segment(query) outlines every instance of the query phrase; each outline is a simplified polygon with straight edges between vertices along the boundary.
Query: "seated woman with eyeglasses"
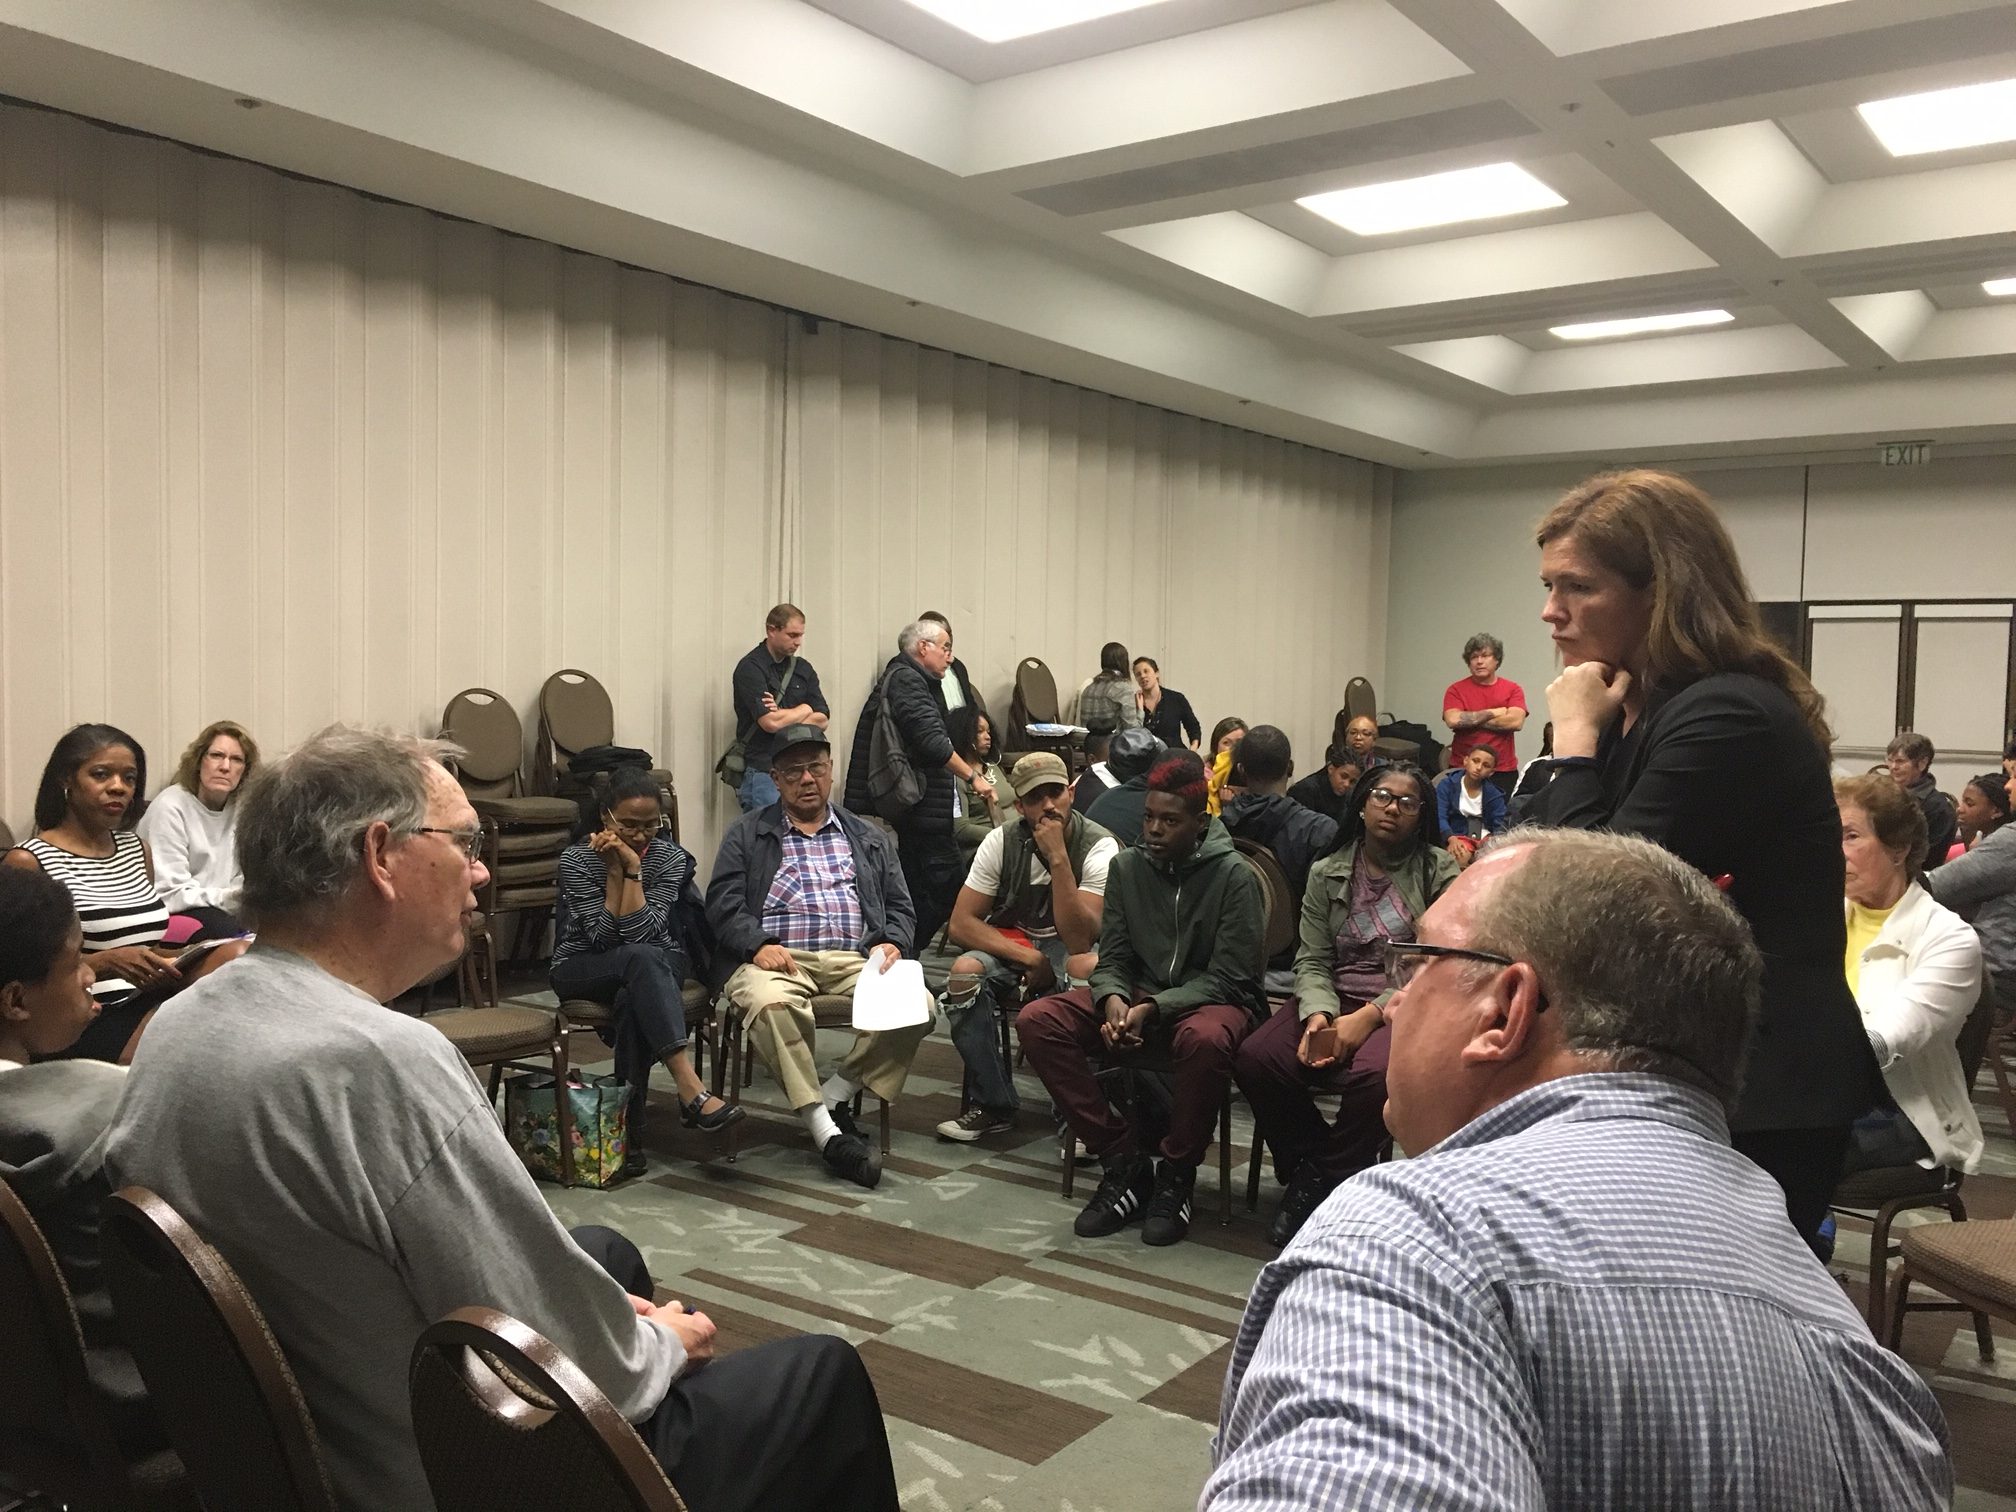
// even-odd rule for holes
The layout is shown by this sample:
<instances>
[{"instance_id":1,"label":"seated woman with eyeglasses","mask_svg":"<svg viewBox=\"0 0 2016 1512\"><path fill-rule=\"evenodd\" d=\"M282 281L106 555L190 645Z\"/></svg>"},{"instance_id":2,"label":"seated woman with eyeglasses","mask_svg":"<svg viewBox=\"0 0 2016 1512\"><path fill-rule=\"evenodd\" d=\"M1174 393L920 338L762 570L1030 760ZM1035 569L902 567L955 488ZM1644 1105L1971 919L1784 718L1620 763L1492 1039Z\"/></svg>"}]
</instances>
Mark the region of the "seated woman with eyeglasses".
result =
<instances>
[{"instance_id":1,"label":"seated woman with eyeglasses","mask_svg":"<svg viewBox=\"0 0 2016 1512\"><path fill-rule=\"evenodd\" d=\"M1392 763L1366 770L1347 801L1335 846L1311 866L1301 914L1294 1012L1278 1011L1246 1037L1236 1054L1234 1072L1287 1189L1268 1231L1269 1242L1285 1245L1337 1184L1374 1162L1385 1136L1382 1116L1389 1039L1381 1006L1388 992L1386 944L1414 939L1415 921L1459 875L1456 860L1426 839L1425 810L1433 796L1427 773L1411 763ZM1327 1128L1311 1094L1341 1094L1339 1114Z\"/></svg>"},{"instance_id":2,"label":"seated woman with eyeglasses","mask_svg":"<svg viewBox=\"0 0 2016 1512\"><path fill-rule=\"evenodd\" d=\"M613 776L603 796L602 827L563 852L559 863L556 937L549 982L559 999L592 999L614 1009L615 1072L633 1089L626 1173L641 1171L643 1094L653 1063L663 1064L672 1075L686 1126L717 1132L743 1117L743 1110L709 1094L693 1068L681 991L690 964L679 917L681 897L694 886L694 858L665 833L662 797L656 781L643 771L625 770Z\"/></svg>"}]
</instances>

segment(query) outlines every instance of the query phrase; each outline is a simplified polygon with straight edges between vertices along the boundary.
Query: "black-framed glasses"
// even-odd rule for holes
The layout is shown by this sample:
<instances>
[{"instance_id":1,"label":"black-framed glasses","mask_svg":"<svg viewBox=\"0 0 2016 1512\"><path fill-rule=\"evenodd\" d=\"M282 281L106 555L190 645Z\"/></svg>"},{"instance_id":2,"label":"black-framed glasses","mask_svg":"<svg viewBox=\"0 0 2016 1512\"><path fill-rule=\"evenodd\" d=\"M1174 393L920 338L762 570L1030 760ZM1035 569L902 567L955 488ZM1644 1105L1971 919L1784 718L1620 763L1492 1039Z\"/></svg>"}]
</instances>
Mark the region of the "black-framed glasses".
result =
<instances>
[{"instance_id":1,"label":"black-framed glasses","mask_svg":"<svg viewBox=\"0 0 2016 1512\"><path fill-rule=\"evenodd\" d=\"M1438 959L1447 958L1467 959L1502 966L1518 964L1511 958L1496 953L1417 942L1388 941L1384 943L1384 966L1388 985L1395 991L1404 991L1423 968Z\"/></svg>"},{"instance_id":2,"label":"black-framed glasses","mask_svg":"<svg viewBox=\"0 0 2016 1512\"><path fill-rule=\"evenodd\" d=\"M479 826L469 829L451 829L440 827L421 826L416 828L413 833L434 833L447 837L464 856L466 860L473 862L479 858L483 840L483 829Z\"/></svg>"},{"instance_id":3,"label":"black-framed glasses","mask_svg":"<svg viewBox=\"0 0 2016 1512\"><path fill-rule=\"evenodd\" d=\"M1376 803L1383 807L1393 808L1404 814L1416 814L1423 806L1422 798L1415 795L1398 793L1383 787L1375 787L1367 795L1367 803Z\"/></svg>"}]
</instances>

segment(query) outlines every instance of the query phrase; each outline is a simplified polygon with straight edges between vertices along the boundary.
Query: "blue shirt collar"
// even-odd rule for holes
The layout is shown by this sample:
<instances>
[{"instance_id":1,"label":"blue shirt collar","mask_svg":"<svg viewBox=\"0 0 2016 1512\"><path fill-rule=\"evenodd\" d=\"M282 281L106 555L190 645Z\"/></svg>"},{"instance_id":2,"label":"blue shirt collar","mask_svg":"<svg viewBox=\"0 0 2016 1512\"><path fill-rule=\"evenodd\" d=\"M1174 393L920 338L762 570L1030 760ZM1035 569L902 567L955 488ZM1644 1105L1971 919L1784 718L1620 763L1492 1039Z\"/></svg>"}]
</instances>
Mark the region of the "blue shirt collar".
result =
<instances>
[{"instance_id":1,"label":"blue shirt collar","mask_svg":"<svg viewBox=\"0 0 2016 1512\"><path fill-rule=\"evenodd\" d=\"M1730 1142L1726 1116L1719 1104L1706 1093L1671 1077L1641 1072L1585 1072L1556 1078L1520 1093L1484 1112L1423 1154L1430 1155L1476 1147L1515 1136L1546 1122L1566 1123L1624 1118L1664 1123L1722 1144Z\"/></svg>"}]
</instances>

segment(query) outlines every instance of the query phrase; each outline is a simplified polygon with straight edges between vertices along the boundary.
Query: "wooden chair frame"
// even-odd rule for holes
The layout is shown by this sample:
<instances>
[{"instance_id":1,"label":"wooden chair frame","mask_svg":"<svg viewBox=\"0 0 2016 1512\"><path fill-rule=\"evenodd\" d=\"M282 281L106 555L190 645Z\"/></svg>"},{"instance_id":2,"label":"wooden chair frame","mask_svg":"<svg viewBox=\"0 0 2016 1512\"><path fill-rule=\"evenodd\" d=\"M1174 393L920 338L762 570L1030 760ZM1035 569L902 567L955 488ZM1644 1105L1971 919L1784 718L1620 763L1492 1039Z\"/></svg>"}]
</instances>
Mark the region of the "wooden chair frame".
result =
<instances>
[{"instance_id":1,"label":"wooden chair frame","mask_svg":"<svg viewBox=\"0 0 2016 1512\"><path fill-rule=\"evenodd\" d=\"M445 1467L439 1480L429 1456L430 1438L423 1429L425 1392L437 1388L424 1377L422 1367L430 1356L438 1357L480 1410L514 1433L552 1432L555 1422L572 1421L616 1480L625 1485L633 1512L689 1512L685 1502L637 1432L577 1365L540 1334L510 1316L487 1308L465 1306L427 1328L416 1342L409 1374L415 1428L424 1465L438 1497L455 1483Z\"/></svg>"},{"instance_id":2,"label":"wooden chair frame","mask_svg":"<svg viewBox=\"0 0 2016 1512\"><path fill-rule=\"evenodd\" d=\"M144 1188L129 1185L105 1199L102 1224L106 1277L149 1394L182 1455L208 1512L254 1512L275 1502L236 1503L227 1487L205 1483L208 1457L225 1452L225 1445L207 1431L193 1431L192 1425L208 1418L211 1381L192 1379L178 1354L170 1358L166 1341L135 1325L136 1318L154 1313L156 1298L139 1290L141 1275L180 1269L204 1298L249 1375L288 1478L289 1505L305 1512L336 1512L336 1502L321 1457L315 1426L292 1370L256 1304L231 1266L163 1198Z\"/></svg>"},{"instance_id":3,"label":"wooden chair frame","mask_svg":"<svg viewBox=\"0 0 2016 1512\"><path fill-rule=\"evenodd\" d=\"M119 1447L87 1372L84 1342L72 1295L40 1227L7 1179L0 1179L0 1242L12 1243L29 1275L30 1297L24 1299L43 1320L48 1350L56 1359L56 1379L42 1384L60 1399L61 1411L79 1441L73 1454L66 1445L46 1444L19 1434L12 1423L0 1424L0 1467L29 1483L29 1488L86 1512L123 1512L134 1504L130 1462ZM193 1488L185 1483L185 1507L195 1512L199 1505ZM0 1367L12 1371L18 1367L9 1359ZM15 1341L0 1342L1 1353Z\"/></svg>"}]
</instances>

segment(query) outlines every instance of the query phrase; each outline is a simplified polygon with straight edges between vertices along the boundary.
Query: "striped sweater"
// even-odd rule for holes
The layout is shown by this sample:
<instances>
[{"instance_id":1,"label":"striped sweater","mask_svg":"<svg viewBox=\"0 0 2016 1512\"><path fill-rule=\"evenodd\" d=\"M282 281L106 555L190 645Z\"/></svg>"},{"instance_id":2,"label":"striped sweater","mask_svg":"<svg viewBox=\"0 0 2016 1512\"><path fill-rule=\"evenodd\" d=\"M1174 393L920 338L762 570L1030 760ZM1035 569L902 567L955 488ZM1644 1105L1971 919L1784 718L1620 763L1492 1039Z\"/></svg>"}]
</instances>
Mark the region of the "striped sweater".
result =
<instances>
[{"instance_id":1,"label":"striped sweater","mask_svg":"<svg viewBox=\"0 0 2016 1512\"><path fill-rule=\"evenodd\" d=\"M640 859L644 908L620 918L612 917L606 907L607 868L602 857L584 842L568 847L559 860L556 934L552 966L576 956L606 952L624 943L655 944L686 956L677 910L679 897L691 884L695 869L692 856L667 836L654 837Z\"/></svg>"},{"instance_id":2,"label":"striped sweater","mask_svg":"<svg viewBox=\"0 0 2016 1512\"><path fill-rule=\"evenodd\" d=\"M149 873L142 837L131 831L115 831L115 850L111 857L91 857L70 852L36 836L23 842L21 848L34 856L44 872L65 886L79 911L85 955L124 946L159 944L167 928L170 917ZM116 976L97 979L91 991L101 1004L115 1003L138 991L132 983Z\"/></svg>"}]
</instances>

